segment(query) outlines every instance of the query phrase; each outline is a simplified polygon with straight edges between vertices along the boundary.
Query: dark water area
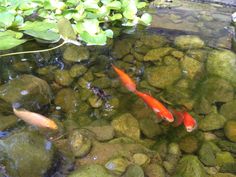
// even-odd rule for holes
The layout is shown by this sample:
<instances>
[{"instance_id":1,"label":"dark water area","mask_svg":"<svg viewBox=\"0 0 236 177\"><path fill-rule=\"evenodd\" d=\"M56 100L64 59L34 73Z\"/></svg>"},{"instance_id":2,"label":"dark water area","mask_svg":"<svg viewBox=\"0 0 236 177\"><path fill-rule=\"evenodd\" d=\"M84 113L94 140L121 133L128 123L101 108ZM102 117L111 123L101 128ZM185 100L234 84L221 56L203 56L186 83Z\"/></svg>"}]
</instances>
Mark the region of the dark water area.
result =
<instances>
[{"instance_id":1,"label":"dark water area","mask_svg":"<svg viewBox=\"0 0 236 177\"><path fill-rule=\"evenodd\" d=\"M23 177L114 177L208 177L236 177L236 55L233 50L232 41L234 35L234 28L231 24L231 14L235 10L233 7L189 2L180 4L179 0L169 4L152 4L153 24L148 28L137 29L134 33L124 34L114 40L110 40L106 46L96 46L80 47L68 44L58 49L48 52L21 55L1 58L0 76L0 176ZM120 81L117 74L111 64L121 69L133 79L139 91L146 93L158 100L170 111L186 111L196 120L197 127L189 133L183 123L176 127L178 118L175 114L175 122L171 123L162 119L135 94L129 91ZM13 113L12 106L39 113L55 121L58 126L58 131L41 129L19 120ZM47 46L29 43L15 50L43 49Z\"/></svg>"}]
</instances>

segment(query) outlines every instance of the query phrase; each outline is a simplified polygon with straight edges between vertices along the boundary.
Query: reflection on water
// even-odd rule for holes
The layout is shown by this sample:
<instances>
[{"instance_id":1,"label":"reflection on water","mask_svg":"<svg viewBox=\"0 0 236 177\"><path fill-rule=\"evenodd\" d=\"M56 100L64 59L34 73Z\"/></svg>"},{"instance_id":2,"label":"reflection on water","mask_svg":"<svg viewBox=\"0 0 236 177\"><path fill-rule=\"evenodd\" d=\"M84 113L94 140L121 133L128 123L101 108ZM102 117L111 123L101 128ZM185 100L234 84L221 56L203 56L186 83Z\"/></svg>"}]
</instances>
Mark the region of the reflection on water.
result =
<instances>
[{"instance_id":1,"label":"reflection on water","mask_svg":"<svg viewBox=\"0 0 236 177\"><path fill-rule=\"evenodd\" d=\"M44 176L82 176L131 176L180 176L187 177L191 176L204 177L208 174L214 176L230 173L235 174L236 110L235 92L236 88L236 55L230 50L231 42L227 39L233 34L229 25L232 8L219 6L195 5L192 2L174 6L170 9L159 9L154 15L154 22L148 30L139 31L134 34L124 35L104 46L79 47L68 45L58 50L42 53L8 57L1 60L0 89L0 154L4 154L0 160L2 168L11 176L25 176L29 177ZM181 110L189 112L197 121L198 127L194 132L188 133L182 124L177 127L158 118L153 111L136 96L122 86L111 66L111 63L122 69L136 82L138 90L148 93L160 101L170 110ZM56 121L59 127L59 132L41 130L18 121L11 111L11 103L19 103L20 107L37 112L51 118ZM12 133L6 139L7 133ZM0 174L6 174L0 170Z\"/></svg>"}]
</instances>

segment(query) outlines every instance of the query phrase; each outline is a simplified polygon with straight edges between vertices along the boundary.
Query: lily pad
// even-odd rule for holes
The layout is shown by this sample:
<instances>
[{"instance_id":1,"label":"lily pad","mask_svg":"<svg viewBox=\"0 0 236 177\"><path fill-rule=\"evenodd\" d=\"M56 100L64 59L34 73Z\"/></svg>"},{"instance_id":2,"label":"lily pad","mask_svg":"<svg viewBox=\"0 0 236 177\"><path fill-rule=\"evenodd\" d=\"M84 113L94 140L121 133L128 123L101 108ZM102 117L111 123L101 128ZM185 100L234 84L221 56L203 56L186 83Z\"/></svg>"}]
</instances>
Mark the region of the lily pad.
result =
<instances>
[{"instance_id":1,"label":"lily pad","mask_svg":"<svg viewBox=\"0 0 236 177\"><path fill-rule=\"evenodd\" d=\"M27 41L27 40L22 39L18 39L11 36L1 36L0 39L1 43L0 44L0 50L7 50L17 46Z\"/></svg>"},{"instance_id":2,"label":"lily pad","mask_svg":"<svg viewBox=\"0 0 236 177\"><path fill-rule=\"evenodd\" d=\"M4 12L0 12L0 27L7 28L11 26L14 20L15 16L13 13L6 11L2 11Z\"/></svg>"},{"instance_id":3,"label":"lily pad","mask_svg":"<svg viewBox=\"0 0 236 177\"><path fill-rule=\"evenodd\" d=\"M42 39L46 41L54 42L58 42L60 39L60 35L52 31L46 30L48 31L41 31L31 30L27 30L23 32L26 34L32 36L36 38Z\"/></svg>"},{"instance_id":4,"label":"lily pad","mask_svg":"<svg viewBox=\"0 0 236 177\"><path fill-rule=\"evenodd\" d=\"M106 43L107 38L105 33L100 33L95 35L91 35L87 32L85 31L80 34L81 39L87 43L89 45L105 45Z\"/></svg>"},{"instance_id":5,"label":"lily pad","mask_svg":"<svg viewBox=\"0 0 236 177\"><path fill-rule=\"evenodd\" d=\"M38 21L32 22L28 21L24 23L25 24L18 29L23 30L30 30L41 31L52 30L52 29L56 30L57 28L56 23L51 23L43 21Z\"/></svg>"},{"instance_id":6,"label":"lily pad","mask_svg":"<svg viewBox=\"0 0 236 177\"><path fill-rule=\"evenodd\" d=\"M69 20L65 18L61 18L58 22L58 26L59 32L63 37L64 38L70 39L72 40L76 40L76 35L73 29Z\"/></svg>"}]
</instances>

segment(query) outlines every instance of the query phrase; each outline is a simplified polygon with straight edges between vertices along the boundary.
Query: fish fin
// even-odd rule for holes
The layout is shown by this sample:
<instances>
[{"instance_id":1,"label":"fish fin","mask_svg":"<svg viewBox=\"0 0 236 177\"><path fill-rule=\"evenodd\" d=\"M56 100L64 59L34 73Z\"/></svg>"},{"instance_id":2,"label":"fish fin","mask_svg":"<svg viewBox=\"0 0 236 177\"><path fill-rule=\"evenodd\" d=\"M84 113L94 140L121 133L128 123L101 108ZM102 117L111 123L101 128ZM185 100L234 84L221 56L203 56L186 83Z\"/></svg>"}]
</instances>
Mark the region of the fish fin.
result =
<instances>
[{"instance_id":1,"label":"fish fin","mask_svg":"<svg viewBox=\"0 0 236 177\"><path fill-rule=\"evenodd\" d=\"M174 109L173 113L176 119L175 120L173 124L174 127L178 127L179 126L183 123L184 120L184 116L182 112L175 110Z\"/></svg>"}]
</instances>

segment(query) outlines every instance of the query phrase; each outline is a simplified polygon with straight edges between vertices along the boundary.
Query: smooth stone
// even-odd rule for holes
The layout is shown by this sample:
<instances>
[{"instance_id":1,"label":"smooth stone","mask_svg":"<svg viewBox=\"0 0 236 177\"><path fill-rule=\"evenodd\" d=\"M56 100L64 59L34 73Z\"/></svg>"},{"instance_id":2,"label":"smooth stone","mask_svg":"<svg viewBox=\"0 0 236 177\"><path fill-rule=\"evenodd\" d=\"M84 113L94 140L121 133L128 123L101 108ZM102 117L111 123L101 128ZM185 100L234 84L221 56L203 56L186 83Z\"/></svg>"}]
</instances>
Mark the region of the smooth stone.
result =
<instances>
[{"instance_id":1,"label":"smooth stone","mask_svg":"<svg viewBox=\"0 0 236 177\"><path fill-rule=\"evenodd\" d=\"M191 35L180 35L182 36L177 36L175 39L174 44L178 47L182 49L193 49L202 48L204 45L204 41L197 36Z\"/></svg>"},{"instance_id":2,"label":"smooth stone","mask_svg":"<svg viewBox=\"0 0 236 177\"><path fill-rule=\"evenodd\" d=\"M97 164L88 164L90 165L85 165L81 166L76 170L72 172L72 173L67 176L70 177L96 177L94 176L99 177L114 177L113 175L106 170L106 168L101 165Z\"/></svg>"},{"instance_id":3,"label":"smooth stone","mask_svg":"<svg viewBox=\"0 0 236 177\"><path fill-rule=\"evenodd\" d=\"M119 59L130 53L131 50L134 42L132 39L121 39L123 40L118 40L114 43L114 47L112 51L112 55L114 58L118 58Z\"/></svg>"},{"instance_id":4,"label":"smooth stone","mask_svg":"<svg viewBox=\"0 0 236 177\"><path fill-rule=\"evenodd\" d=\"M229 141L223 140L219 140L221 141L217 141L217 144L222 150L227 151L234 153L236 153L236 143L234 143Z\"/></svg>"},{"instance_id":5,"label":"smooth stone","mask_svg":"<svg viewBox=\"0 0 236 177\"><path fill-rule=\"evenodd\" d=\"M179 146L182 151L186 153L193 153L197 151L199 146L198 143L199 145L198 139L193 136L187 136L183 138L182 138L179 143Z\"/></svg>"},{"instance_id":6,"label":"smooth stone","mask_svg":"<svg viewBox=\"0 0 236 177\"><path fill-rule=\"evenodd\" d=\"M148 119L144 118L145 119L141 119L139 122L140 128L143 134L149 138L154 138L156 136L160 135L162 132L162 130L160 126L152 119Z\"/></svg>"},{"instance_id":7,"label":"smooth stone","mask_svg":"<svg viewBox=\"0 0 236 177\"><path fill-rule=\"evenodd\" d=\"M163 48L153 49L148 52L147 53L144 57L143 60L146 61L154 61L161 60L161 59L169 54L170 54L170 52L174 50L173 48L169 47L161 47Z\"/></svg>"},{"instance_id":8,"label":"smooth stone","mask_svg":"<svg viewBox=\"0 0 236 177\"><path fill-rule=\"evenodd\" d=\"M67 61L74 62L78 62L89 59L90 54L88 48L83 46L80 46L71 45L67 46L63 54L63 59Z\"/></svg>"},{"instance_id":9,"label":"smooth stone","mask_svg":"<svg viewBox=\"0 0 236 177\"><path fill-rule=\"evenodd\" d=\"M140 130L138 121L129 113L126 113L122 115L113 119L111 124L115 130L116 134L119 136L120 134L137 140L138 139L140 138Z\"/></svg>"},{"instance_id":10,"label":"smooth stone","mask_svg":"<svg viewBox=\"0 0 236 177\"><path fill-rule=\"evenodd\" d=\"M69 86L73 81L73 79L70 74L69 71L65 70L56 70L55 73L55 79L56 83L57 83L63 86Z\"/></svg>"},{"instance_id":11,"label":"smooth stone","mask_svg":"<svg viewBox=\"0 0 236 177\"><path fill-rule=\"evenodd\" d=\"M101 107L103 103L102 99L99 99L99 97L95 95L92 95L92 96L88 98L88 101L91 107L96 108L97 108Z\"/></svg>"},{"instance_id":12,"label":"smooth stone","mask_svg":"<svg viewBox=\"0 0 236 177\"><path fill-rule=\"evenodd\" d=\"M152 163L152 164L147 165L144 169L144 171L147 176L148 177L166 177L165 171L162 166L161 166L157 164Z\"/></svg>"},{"instance_id":13,"label":"smooth stone","mask_svg":"<svg viewBox=\"0 0 236 177\"><path fill-rule=\"evenodd\" d=\"M228 50L213 50L208 56L207 62L206 64L207 72L210 74L218 76L223 78L229 81L235 86L236 86L236 54Z\"/></svg>"},{"instance_id":14,"label":"smooth stone","mask_svg":"<svg viewBox=\"0 0 236 177\"><path fill-rule=\"evenodd\" d=\"M226 121L225 117L217 113L211 113L204 118L200 120L199 125L199 129L204 131L208 131L220 129L224 127Z\"/></svg>"},{"instance_id":15,"label":"smooth stone","mask_svg":"<svg viewBox=\"0 0 236 177\"><path fill-rule=\"evenodd\" d=\"M234 175L230 173L218 173L212 176L210 177L236 177L236 175Z\"/></svg>"},{"instance_id":16,"label":"smooth stone","mask_svg":"<svg viewBox=\"0 0 236 177\"><path fill-rule=\"evenodd\" d=\"M204 167L197 157L198 156L190 155L186 155L182 157L177 165L176 170L174 177L188 177L192 176L197 177L207 177L206 171L205 171Z\"/></svg>"},{"instance_id":17,"label":"smooth stone","mask_svg":"<svg viewBox=\"0 0 236 177\"><path fill-rule=\"evenodd\" d=\"M216 153L216 164L219 166L221 166L228 163L233 163L235 162L234 157L230 154L232 153L226 152L220 152Z\"/></svg>"},{"instance_id":18,"label":"smooth stone","mask_svg":"<svg viewBox=\"0 0 236 177\"><path fill-rule=\"evenodd\" d=\"M140 39L141 42L145 45L152 48L157 48L162 47L168 43L166 42L168 42L166 37L165 36L157 35L143 35Z\"/></svg>"},{"instance_id":19,"label":"smooth stone","mask_svg":"<svg viewBox=\"0 0 236 177\"><path fill-rule=\"evenodd\" d=\"M85 66L76 64L77 65L74 65L70 68L69 73L71 77L76 78L74 77L79 77L86 73L87 69L88 70Z\"/></svg>"},{"instance_id":20,"label":"smooth stone","mask_svg":"<svg viewBox=\"0 0 236 177\"><path fill-rule=\"evenodd\" d=\"M6 162L5 166L7 171L10 176L19 177L41 177L45 175L52 168L54 160L55 150L51 142L47 140L36 132L19 132L14 134L3 140L0 140L0 153L4 153L5 155L0 157ZM7 158L4 160L5 156Z\"/></svg>"},{"instance_id":21,"label":"smooth stone","mask_svg":"<svg viewBox=\"0 0 236 177\"><path fill-rule=\"evenodd\" d=\"M131 162L127 161L129 160L123 157L117 157L112 159L105 163L107 164L103 165L105 166L105 168L109 170L115 174L120 176L123 172L124 173L127 167L130 163Z\"/></svg>"},{"instance_id":22,"label":"smooth stone","mask_svg":"<svg viewBox=\"0 0 236 177\"><path fill-rule=\"evenodd\" d=\"M104 125L100 126L89 126L85 128L89 130L92 132L96 135L96 139L99 141L107 141L113 139L114 135L115 135L114 128L112 126L108 125Z\"/></svg>"},{"instance_id":23,"label":"smooth stone","mask_svg":"<svg viewBox=\"0 0 236 177\"><path fill-rule=\"evenodd\" d=\"M7 116L1 115L0 116L0 131L3 131L9 128L13 127L17 124L18 120L18 118L16 116L12 115Z\"/></svg>"},{"instance_id":24,"label":"smooth stone","mask_svg":"<svg viewBox=\"0 0 236 177\"><path fill-rule=\"evenodd\" d=\"M146 77L149 84L153 86L158 88L162 88L162 89L167 87L171 85L181 77L181 71L179 67L177 66L170 65L168 66L164 66L154 67L147 69L146 73ZM166 77L163 77L164 76Z\"/></svg>"},{"instance_id":25,"label":"smooth stone","mask_svg":"<svg viewBox=\"0 0 236 177\"><path fill-rule=\"evenodd\" d=\"M236 142L236 120L228 120L225 125L224 127L224 131L225 135L230 141L235 142Z\"/></svg>"},{"instance_id":26,"label":"smooth stone","mask_svg":"<svg viewBox=\"0 0 236 177\"><path fill-rule=\"evenodd\" d=\"M177 157L181 155L181 150L179 144L175 143L170 143L168 146L168 153L172 155L175 155Z\"/></svg>"},{"instance_id":27,"label":"smooth stone","mask_svg":"<svg viewBox=\"0 0 236 177\"><path fill-rule=\"evenodd\" d=\"M235 119L236 121L236 100L232 100L234 101L227 102L227 103L222 105L220 109L220 113L228 120L231 119Z\"/></svg>"},{"instance_id":28,"label":"smooth stone","mask_svg":"<svg viewBox=\"0 0 236 177\"><path fill-rule=\"evenodd\" d=\"M221 150L217 145L212 142L204 142L201 147L199 151L199 158L202 163L207 166L215 166L216 164L216 154L217 152L221 152Z\"/></svg>"},{"instance_id":29,"label":"smooth stone","mask_svg":"<svg viewBox=\"0 0 236 177\"><path fill-rule=\"evenodd\" d=\"M150 158L145 154L141 153L137 153L133 155L133 162L138 165L140 166L148 164L150 162Z\"/></svg>"},{"instance_id":30,"label":"smooth stone","mask_svg":"<svg viewBox=\"0 0 236 177\"><path fill-rule=\"evenodd\" d=\"M126 171L122 177L144 177L144 172L142 168L138 165L133 164L128 166Z\"/></svg>"},{"instance_id":31,"label":"smooth stone","mask_svg":"<svg viewBox=\"0 0 236 177\"><path fill-rule=\"evenodd\" d=\"M223 164L220 168L220 172L229 173L236 174L236 162L231 162L233 163L227 163Z\"/></svg>"}]
</instances>

